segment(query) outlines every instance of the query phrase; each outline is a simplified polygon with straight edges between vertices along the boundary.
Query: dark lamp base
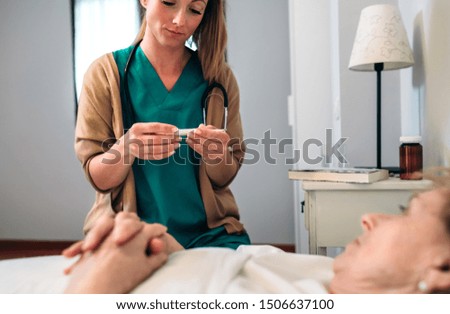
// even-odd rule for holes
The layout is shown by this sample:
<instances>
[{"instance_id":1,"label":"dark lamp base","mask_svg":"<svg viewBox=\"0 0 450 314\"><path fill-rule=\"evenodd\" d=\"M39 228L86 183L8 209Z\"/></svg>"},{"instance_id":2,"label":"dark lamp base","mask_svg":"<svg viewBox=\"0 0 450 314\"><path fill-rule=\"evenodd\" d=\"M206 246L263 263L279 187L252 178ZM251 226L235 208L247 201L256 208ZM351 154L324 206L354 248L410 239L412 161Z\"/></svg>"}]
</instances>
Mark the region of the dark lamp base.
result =
<instances>
[{"instance_id":1,"label":"dark lamp base","mask_svg":"<svg viewBox=\"0 0 450 314\"><path fill-rule=\"evenodd\" d=\"M398 167L382 167L382 169L388 170L390 175L399 175L400 173L400 168Z\"/></svg>"}]
</instances>

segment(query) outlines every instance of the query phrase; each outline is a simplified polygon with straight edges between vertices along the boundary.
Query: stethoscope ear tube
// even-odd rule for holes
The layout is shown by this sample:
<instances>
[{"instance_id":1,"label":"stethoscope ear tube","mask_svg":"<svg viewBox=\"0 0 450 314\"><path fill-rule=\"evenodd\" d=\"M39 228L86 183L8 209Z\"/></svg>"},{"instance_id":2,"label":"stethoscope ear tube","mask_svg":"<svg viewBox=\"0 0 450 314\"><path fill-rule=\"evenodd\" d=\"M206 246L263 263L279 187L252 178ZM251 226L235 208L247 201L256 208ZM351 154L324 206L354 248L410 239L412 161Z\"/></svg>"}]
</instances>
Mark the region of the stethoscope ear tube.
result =
<instances>
[{"instance_id":1,"label":"stethoscope ear tube","mask_svg":"<svg viewBox=\"0 0 450 314\"><path fill-rule=\"evenodd\" d=\"M228 95L223 85L217 82L212 82L207 88L203 94L201 102L201 104L203 112L203 120L205 125L206 125L206 121L208 106L208 98L213 95L211 95L211 91L212 92L214 88L218 88L221 90L223 98L224 114L224 125L223 129L225 130L227 129L228 109Z\"/></svg>"},{"instance_id":2,"label":"stethoscope ear tube","mask_svg":"<svg viewBox=\"0 0 450 314\"><path fill-rule=\"evenodd\" d=\"M136 43L131 52L126 63L124 70L123 84L124 96L125 98L122 104L122 112L124 128L124 133L126 133L136 121L131 101L131 97L129 92L128 81L128 73L130 65L142 39Z\"/></svg>"}]
</instances>

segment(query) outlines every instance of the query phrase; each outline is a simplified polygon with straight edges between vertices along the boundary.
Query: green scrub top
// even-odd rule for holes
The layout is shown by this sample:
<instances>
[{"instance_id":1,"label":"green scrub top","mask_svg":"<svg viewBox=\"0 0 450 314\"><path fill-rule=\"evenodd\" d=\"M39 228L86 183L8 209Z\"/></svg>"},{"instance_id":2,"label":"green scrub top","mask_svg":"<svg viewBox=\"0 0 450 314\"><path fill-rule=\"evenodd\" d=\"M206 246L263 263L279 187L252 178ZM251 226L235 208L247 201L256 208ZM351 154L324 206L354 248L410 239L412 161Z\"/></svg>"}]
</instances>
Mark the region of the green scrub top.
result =
<instances>
[{"instance_id":1,"label":"green scrub top","mask_svg":"<svg viewBox=\"0 0 450 314\"><path fill-rule=\"evenodd\" d=\"M228 234L223 226L213 229L208 229L203 201L201 197L198 176L199 172L200 156L183 141L172 157L157 161L136 159L133 165L135 180L138 214L141 219L149 223L160 223L168 227L168 232L173 235L178 242L186 248L212 246L236 248L242 244L251 244L247 234L238 235L234 234ZM171 124L179 128L194 128L203 122L201 103L202 96L207 87L207 83L204 79L197 54L193 52L181 75L170 92L166 88L152 65L139 46L128 70L128 86L131 100L135 114L136 122L158 122ZM112 53L118 66L122 84L123 72L132 47Z\"/></svg>"}]
</instances>

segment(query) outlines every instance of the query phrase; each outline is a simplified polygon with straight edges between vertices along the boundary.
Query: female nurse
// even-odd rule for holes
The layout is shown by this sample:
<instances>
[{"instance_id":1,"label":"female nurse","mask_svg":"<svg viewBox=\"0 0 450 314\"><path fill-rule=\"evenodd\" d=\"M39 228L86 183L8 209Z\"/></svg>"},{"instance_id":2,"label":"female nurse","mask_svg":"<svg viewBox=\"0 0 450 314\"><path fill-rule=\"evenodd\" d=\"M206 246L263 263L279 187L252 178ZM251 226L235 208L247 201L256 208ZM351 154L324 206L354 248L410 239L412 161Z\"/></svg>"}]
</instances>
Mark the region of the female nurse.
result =
<instances>
[{"instance_id":1,"label":"female nurse","mask_svg":"<svg viewBox=\"0 0 450 314\"><path fill-rule=\"evenodd\" d=\"M87 233L99 217L106 212L113 215L120 211L135 212L145 222L163 224L179 244L185 248L212 246L235 248L240 245L250 243L249 237L239 219L239 212L229 186L239 170L244 156L243 135L239 110L239 93L236 79L225 61L225 52L227 36L224 18L224 0L140 0L145 12L140 32L134 44L130 47L107 54L94 61L85 75L79 103L76 132L75 150L88 179L96 190L96 200L86 219L84 229ZM204 124L201 102L206 88L213 82L221 83L228 95L228 115L225 114L223 93L216 87L208 94L207 117ZM178 131L185 128L195 128L184 140L180 137ZM185 42L192 37L197 47L195 52L186 47Z\"/></svg>"}]
</instances>

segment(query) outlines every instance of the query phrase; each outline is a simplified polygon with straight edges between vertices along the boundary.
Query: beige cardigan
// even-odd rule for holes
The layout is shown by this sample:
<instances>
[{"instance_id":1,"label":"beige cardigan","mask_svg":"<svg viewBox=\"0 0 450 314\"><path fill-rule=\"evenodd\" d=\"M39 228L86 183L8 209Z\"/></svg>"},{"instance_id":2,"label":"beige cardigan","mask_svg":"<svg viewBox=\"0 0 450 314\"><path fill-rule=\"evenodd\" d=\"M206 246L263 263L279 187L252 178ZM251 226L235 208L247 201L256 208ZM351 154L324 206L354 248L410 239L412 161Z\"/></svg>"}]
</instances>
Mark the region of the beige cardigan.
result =
<instances>
[{"instance_id":1,"label":"beige cardigan","mask_svg":"<svg viewBox=\"0 0 450 314\"><path fill-rule=\"evenodd\" d=\"M133 171L131 170L122 184L108 191L103 191L96 187L89 173L89 164L92 158L107 151L109 146L123 135L122 111L120 93L120 79L117 66L112 54L109 53L94 61L85 75L79 103L75 139L75 150L78 158L81 162L87 178L96 190L96 200L85 221L84 229L85 233L90 229L97 218L105 212L116 213L120 211L137 212L137 207ZM238 208L229 186L240 168L244 155L243 134L239 109L239 92L237 82L232 72L228 67L226 79L222 84L228 92L229 102L227 132L232 140L228 146L232 147L227 164L209 165L202 162L199 168L199 175L200 189L206 213L208 227L213 228L223 225L229 233L239 233L244 231L243 225L239 221L239 215ZM222 98L212 96L208 106L208 115L206 123L221 128L223 124L224 111Z\"/></svg>"}]
</instances>

